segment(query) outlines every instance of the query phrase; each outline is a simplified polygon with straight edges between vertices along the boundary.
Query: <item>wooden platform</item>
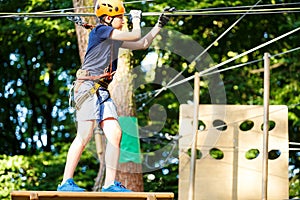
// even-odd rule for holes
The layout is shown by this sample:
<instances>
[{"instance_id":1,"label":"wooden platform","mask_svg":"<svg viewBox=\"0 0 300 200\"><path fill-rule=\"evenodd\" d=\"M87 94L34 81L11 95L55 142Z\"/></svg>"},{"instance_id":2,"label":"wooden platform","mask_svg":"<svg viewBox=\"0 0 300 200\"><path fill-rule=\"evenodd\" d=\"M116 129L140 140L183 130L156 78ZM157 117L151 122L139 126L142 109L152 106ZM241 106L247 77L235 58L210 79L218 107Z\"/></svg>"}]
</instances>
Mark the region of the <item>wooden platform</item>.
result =
<instances>
[{"instance_id":1,"label":"wooden platform","mask_svg":"<svg viewBox=\"0 0 300 200\"><path fill-rule=\"evenodd\" d=\"M47 191L11 191L11 199L14 200L174 200L174 193L170 192L171 193L149 192L123 192L125 193L109 192L67 192Z\"/></svg>"}]
</instances>

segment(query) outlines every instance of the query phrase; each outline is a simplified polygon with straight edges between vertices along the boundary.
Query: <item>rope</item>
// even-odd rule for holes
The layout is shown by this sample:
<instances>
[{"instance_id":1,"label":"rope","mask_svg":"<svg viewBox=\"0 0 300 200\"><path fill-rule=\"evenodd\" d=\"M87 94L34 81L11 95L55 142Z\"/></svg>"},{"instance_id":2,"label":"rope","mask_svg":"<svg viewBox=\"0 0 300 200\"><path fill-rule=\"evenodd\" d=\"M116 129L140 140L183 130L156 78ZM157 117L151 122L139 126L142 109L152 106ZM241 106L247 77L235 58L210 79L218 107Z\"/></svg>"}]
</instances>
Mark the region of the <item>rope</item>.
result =
<instances>
[{"instance_id":1,"label":"rope","mask_svg":"<svg viewBox=\"0 0 300 200\"><path fill-rule=\"evenodd\" d=\"M247 9L252 7L254 6L251 5L247 6L242 6L226 7L209 8L205 8L190 10L176 10L179 11L204 11L221 10L227 10L240 9L247 8ZM263 4L255 6L258 8L267 7L275 7L282 6L287 7L285 6L290 6L294 7L295 6L300 5L300 2L295 2L297 3L288 3L272 4Z\"/></svg>"},{"instance_id":2,"label":"rope","mask_svg":"<svg viewBox=\"0 0 300 200\"><path fill-rule=\"evenodd\" d=\"M209 15L238 15L247 13L248 14L272 14L291 13L300 12L300 7L288 7L276 8L254 9L250 10L244 9L233 9L236 7L228 7L231 9L220 8L216 8L197 10L196 11L190 10L175 11L173 12L165 13L165 15L174 16L181 16L202 15L202 16ZM76 15L77 16L95 16L95 13L76 13L72 12L68 13L65 13L66 10L73 10L79 8L67 8L65 9L56 10L50 11L44 11L28 13L24 12L25 13L16 12L18 13L8 12L4 12L0 13L0 18L5 18L26 17L63 17ZM141 16L159 16L162 12L143 12ZM274 4L274 6L285 5L283 6L296 5L291 3L292 4L286 3L288 4ZM89 8L91 7L78 7L81 9ZM269 4L265 6L270 6ZM241 8L246 8L245 6ZM55 11L61 12L59 13ZM124 14L127 15L129 14Z\"/></svg>"},{"instance_id":3,"label":"rope","mask_svg":"<svg viewBox=\"0 0 300 200\"><path fill-rule=\"evenodd\" d=\"M248 12L243 15L228 28L213 42L202 52L190 63L193 63L200 59L213 45L217 42L226 34L239 22L256 6L261 0L259 0L257 3L252 6ZM172 79L166 86L167 87L177 79L188 67L187 67L183 70ZM154 98L158 96L161 92L165 90L165 87L160 90L154 95Z\"/></svg>"},{"instance_id":4,"label":"rope","mask_svg":"<svg viewBox=\"0 0 300 200\"><path fill-rule=\"evenodd\" d=\"M201 77L210 75L221 72L226 71L230 69L234 69L239 67L246 66L244 65L255 63L260 61L263 59L253 61L243 64L241 64L227 68L225 69L212 72L209 72L228 63L239 58L263 47L268 45L289 35L295 32L300 30L300 27L297 28L274 39L260 45L243 53L236 56L219 64L212 67L208 69L201 72L200 72L199 76ZM173 84L168 85L161 88L162 89L154 90L154 92L156 93L160 92L184 83L194 79L194 75L191 76L186 78ZM300 50L300 47L297 47L297 48L271 56L272 57L278 56L298 50ZM143 109L142 108L154 99L154 97L152 97L152 98L142 105L142 107L138 109L139 111ZM155 98L157 95L155 94Z\"/></svg>"},{"instance_id":5,"label":"rope","mask_svg":"<svg viewBox=\"0 0 300 200\"><path fill-rule=\"evenodd\" d=\"M236 21L226 30L213 42L190 63L193 63L200 59L213 45L217 42L226 34L239 22L245 17L247 13L246 13L242 16ZM185 72L188 67L187 67L184 69L172 79L167 84L167 85L158 90L154 96L149 100L145 103L143 105L139 110L141 109L149 103L155 98L162 92L166 90L170 84L171 84L180 76ZM258 1L258 2L251 7L249 11L253 9L261 0Z\"/></svg>"},{"instance_id":6,"label":"rope","mask_svg":"<svg viewBox=\"0 0 300 200\"><path fill-rule=\"evenodd\" d=\"M201 77L208 73L208 72L212 71L217 68L229 63L237 59L250 53L268 45L281 39L296 32L300 30L300 27L297 28L282 35L273 39L258 46L249 50L234 57L216 65L203 71L199 73L200 78ZM168 89L191 80L194 78L194 75L170 85L165 89Z\"/></svg>"},{"instance_id":7,"label":"rope","mask_svg":"<svg viewBox=\"0 0 300 200\"><path fill-rule=\"evenodd\" d=\"M198 15L202 16L211 15L215 16L216 15L238 15L243 14L248 12L248 10L225 10L227 11L219 10L213 10L211 11L176 11L172 13L166 13L166 15L173 16L189 16L194 15L192 16ZM278 14L285 13L299 12L300 8L274 8L272 9L255 9L249 12L248 14L273 14L280 13ZM156 16L160 14L157 12L147 12L142 14L144 15L142 16Z\"/></svg>"},{"instance_id":8,"label":"rope","mask_svg":"<svg viewBox=\"0 0 300 200\"><path fill-rule=\"evenodd\" d=\"M75 16L73 15L80 16L93 17L96 15L93 13L71 13L73 12L67 13L47 13L43 12L29 13L17 13L7 12L3 12L1 13L0 14L0 18L6 18L27 17L32 17L30 18L36 17L40 18L53 17L60 17ZM183 12L165 13L165 15L170 16L208 16L210 15L215 16L220 15L218 16L235 15L239 15L243 14L247 12L247 10L239 10L238 12L234 11L230 12L217 11L213 11L209 12L210 11L198 12ZM273 14L294 13L298 13L300 12L300 8L293 8L287 9L283 8L285 9L271 9L270 11L266 11L254 10L248 13L248 15ZM141 15L145 17L150 16L158 16L162 13L160 12L145 12ZM130 14L124 14L127 16Z\"/></svg>"},{"instance_id":9,"label":"rope","mask_svg":"<svg viewBox=\"0 0 300 200\"><path fill-rule=\"evenodd\" d=\"M261 61L264 59L259 59L257 60L251 61L249 62L236 65L223 69L215 71L202 75L202 77L211 75L222 72L238 68L251 64L253 64ZM141 94L138 94L136 97L141 99L136 100L139 101L139 102L144 100L148 97L146 96L150 96L154 95L162 89L158 89L153 91ZM281 56L285 54L290 53L295 51L300 50L300 47L296 47L296 48L283 52L273 55L270 56L270 58ZM142 105L144 107L148 102L149 104L150 100L148 101ZM165 90L169 88L165 87L166 86L162 87ZM190 76L194 78L194 75ZM138 109L141 110L141 108ZM152 98L153 100L153 97Z\"/></svg>"},{"instance_id":10,"label":"rope","mask_svg":"<svg viewBox=\"0 0 300 200\"><path fill-rule=\"evenodd\" d=\"M247 9L253 7L252 5L250 6L243 6L225 7L207 8L196 9L190 10L176 10L179 12L183 12L200 11L206 11L225 10L230 10L243 9ZM284 7L289 6L295 6L300 5L300 2L295 2L297 3L288 3L272 4L268 4L256 5L257 8L269 7L273 7L284 6ZM55 9L57 10L42 11L45 12L61 12L74 10L83 9L90 9L95 7L93 6L83 6L81 7L71 8ZM155 0L143 0L141 1L137 1L123 2L123 4L129 4L138 3L151 2Z\"/></svg>"},{"instance_id":11,"label":"rope","mask_svg":"<svg viewBox=\"0 0 300 200\"><path fill-rule=\"evenodd\" d=\"M263 61L263 59L259 59L257 60L256 60L245 63L233 66L220 70L215 71L210 73L206 73L205 75L202 76L208 76L213 74L222 72L241 67L251 64L257 63L258 62ZM279 53L274 55L268 56L271 58L277 57L282 55L285 54L290 53L294 51L300 50L300 47L299 47L292 49L285 52Z\"/></svg>"},{"instance_id":12,"label":"rope","mask_svg":"<svg viewBox=\"0 0 300 200\"><path fill-rule=\"evenodd\" d=\"M296 142L289 142L290 145L296 145L300 146L300 143Z\"/></svg>"}]
</instances>

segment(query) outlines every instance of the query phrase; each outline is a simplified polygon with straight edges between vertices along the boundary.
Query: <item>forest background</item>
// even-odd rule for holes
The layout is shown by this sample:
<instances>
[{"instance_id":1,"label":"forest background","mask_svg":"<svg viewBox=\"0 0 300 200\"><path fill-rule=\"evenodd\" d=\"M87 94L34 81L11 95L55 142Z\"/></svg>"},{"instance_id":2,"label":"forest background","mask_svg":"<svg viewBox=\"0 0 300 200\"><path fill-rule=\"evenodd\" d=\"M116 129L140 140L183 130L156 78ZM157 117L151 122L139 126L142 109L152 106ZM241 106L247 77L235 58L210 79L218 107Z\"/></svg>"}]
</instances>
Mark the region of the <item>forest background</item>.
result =
<instances>
[{"instance_id":1,"label":"forest background","mask_svg":"<svg viewBox=\"0 0 300 200\"><path fill-rule=\"evenodd\" d=\"M0 17L0 42L2 47L0 51L0 136L2 142L0 146L0 199L9 199L10 190L55 190L61 180L67 151L76 131L73 112L68 105L68 92L80 63L75 25L65 17L14 17L6 18ZM221 72L217 75L226 93L225 99L212 99L209 79L201 78L201 104L222 103L240 105L263 105L263 54L268 51L271 55L271 84L270 105L288 105L289 137L290 145L289 160L290 198L299 197L300 186L299 179L300 165L297 147L300 140L300 118L299 58L299 33L297 32L256 50L221 67L223 69L240 64L246 65ZM221 63L257 46L300 27L300 14L289 9L269 13L247 14L219 40L215 42L229 27L241 17L243 13L220 14L216 11L210 14L173 16L164 30L178 33L185 38L191 39L205 49L212 45L208 52L215 65ZM161 129L153 131L149 137L141 138L141 151L146 152L158 150L166 146L170 149L178 143L167 136L178 136L179 104L192 102L193 93L187 95L186 102L179 101L170 89L164 90L154 97L155 93L173 78L168 72L174 70L184 77L190 77L198 70L185 59L167 49L161 49L157 40L149 49L132 52L129 64L138 68L137 72L155 84L145 84L135 89L135 102L140 127L145 127L154 122L149 113L153 105L160 105L158 109L163 109L163 125ZM156 163L163 163L143 173L144 191L171 191L178 195L178 148L176 148L171 157L165 152ZM209 1L156 0L149 2L126 4L127 12L131 9L139 9L145 12L160 12L167 6L174 6L178 10L206 11L203 9L238 7L249 10L257 1ZM32 0L26 1L0 0L0 12L33 12L72 8L73 4L71 0L62 1L54 0ZM76 172L76 180L80 186L92 191L97 174L99 163L93 141L84 153ZM260 1L258 5L279 5L271 8L296 8L300 6L296 1ZM147 16L142 19L142 27L151 27L157 22L157 16ZM143 165L149 165L148 160L149 155L145 154ZM193 87L193 79L188 84Z\"/></svg>"}]
</instances>

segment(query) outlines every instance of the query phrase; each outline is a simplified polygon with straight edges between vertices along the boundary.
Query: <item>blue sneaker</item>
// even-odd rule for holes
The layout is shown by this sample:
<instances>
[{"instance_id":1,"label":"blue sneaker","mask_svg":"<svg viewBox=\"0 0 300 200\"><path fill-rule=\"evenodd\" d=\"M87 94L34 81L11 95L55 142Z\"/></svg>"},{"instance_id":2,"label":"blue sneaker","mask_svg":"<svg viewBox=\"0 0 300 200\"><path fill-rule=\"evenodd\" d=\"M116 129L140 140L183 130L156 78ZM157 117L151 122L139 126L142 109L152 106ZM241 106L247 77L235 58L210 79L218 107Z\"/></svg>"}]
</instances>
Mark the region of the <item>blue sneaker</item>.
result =
<instances>
[{"instance_id":1,"label":"blue sneaker","mask_svg":"<svg viewBox=\"0 0 300 200\"><path fill-rule=\"evenodd\" d=\"M61 191L76 192L83 192L86 190L82 188L81 188L77 185L76 184L72 178L68 179L63 185L59 185L57 188L57 191Z\"/></svg>"},{"instance_id":2,"label":"blue sneaker","mask_svg":"<svg viewBox=\"0 0 300 200\"><path fill-rule=\"evenodd\" d=\"M114 184L115 185L112 185L107 188L102 188L102 190L100 191L105 192L132 192L132 191L128 189L119 182L115 181Z\"/></svg>"}]
</instances>

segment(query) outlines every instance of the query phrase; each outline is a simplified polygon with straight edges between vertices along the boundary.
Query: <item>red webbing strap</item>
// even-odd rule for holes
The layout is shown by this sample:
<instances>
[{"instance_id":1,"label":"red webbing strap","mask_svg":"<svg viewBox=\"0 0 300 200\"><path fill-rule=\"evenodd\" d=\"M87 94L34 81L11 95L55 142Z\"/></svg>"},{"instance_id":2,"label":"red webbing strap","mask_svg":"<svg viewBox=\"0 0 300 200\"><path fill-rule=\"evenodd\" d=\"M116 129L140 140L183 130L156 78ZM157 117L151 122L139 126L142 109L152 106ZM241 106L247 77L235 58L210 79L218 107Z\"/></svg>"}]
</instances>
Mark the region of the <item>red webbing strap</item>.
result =
<instances>
[{"instance_id":1,"label":"red webbing strap","mask_svg":"<svg viewBox=\"0 0 300 200\"><path fill-rule=\"evenodd\" d=\"M78 77L77 80L88 80L95 81L100 80L106 78L111 79L112 77L115 73L116 72L110 73L108 72L101 75L95 76L86 76Z\"/></svg>"}]
</instances>

